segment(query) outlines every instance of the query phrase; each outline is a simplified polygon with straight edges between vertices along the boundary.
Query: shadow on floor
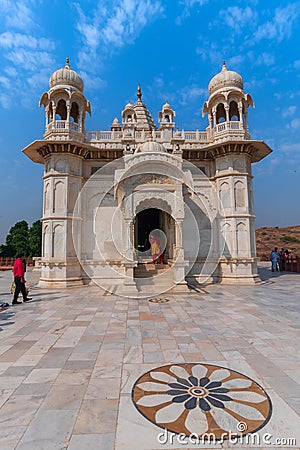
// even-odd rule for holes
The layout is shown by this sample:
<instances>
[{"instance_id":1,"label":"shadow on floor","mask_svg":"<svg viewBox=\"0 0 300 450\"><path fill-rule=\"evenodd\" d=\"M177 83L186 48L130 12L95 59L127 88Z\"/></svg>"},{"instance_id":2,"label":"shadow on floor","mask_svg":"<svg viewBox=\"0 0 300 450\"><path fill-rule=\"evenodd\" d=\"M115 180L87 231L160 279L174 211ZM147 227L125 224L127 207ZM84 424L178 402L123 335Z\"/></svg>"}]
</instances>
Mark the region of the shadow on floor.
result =
<instances>
[{"instance_id":1,"label":"shadow on floor","mask_svg":"<svg viewBox=\"0 0 300 450\"><path fill-rule=\"evenodd\" d=\"M283 277L287 275L291 275L292 274L298 276L300 275L300 273L284 271L280 271L272 272L270 267L258 267L258 273L262 281L266 281Z\"/></svg>"}]
</instances>

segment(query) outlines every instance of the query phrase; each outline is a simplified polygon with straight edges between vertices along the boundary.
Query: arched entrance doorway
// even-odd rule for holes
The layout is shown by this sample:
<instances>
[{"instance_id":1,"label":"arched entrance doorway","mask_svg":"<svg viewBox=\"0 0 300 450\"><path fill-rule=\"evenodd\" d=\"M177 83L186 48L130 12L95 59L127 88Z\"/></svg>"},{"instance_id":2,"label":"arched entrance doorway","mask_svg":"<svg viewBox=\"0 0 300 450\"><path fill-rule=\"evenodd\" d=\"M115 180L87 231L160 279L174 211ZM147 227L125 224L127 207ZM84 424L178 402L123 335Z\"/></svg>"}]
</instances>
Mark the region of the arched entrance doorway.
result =
<instances>
[{"instance_id":1,"label":"arched entrance doorway","mask_svg":"<svg viewBox=\"0 0 300 450\"><path fill-rule=\"evenodd\" d=\"M166 241L166 246L164 252L164 259L173 259L173 253L175 242L175 222L172 216L166 212L156 208L148 208L137 213L134 223L134 244L135 248L138 252L139 259L141 259L149 257L151 253L151 245L149 239L150 235L153 230L160 230L164 233Z\"/></svg>"}]
</instances>

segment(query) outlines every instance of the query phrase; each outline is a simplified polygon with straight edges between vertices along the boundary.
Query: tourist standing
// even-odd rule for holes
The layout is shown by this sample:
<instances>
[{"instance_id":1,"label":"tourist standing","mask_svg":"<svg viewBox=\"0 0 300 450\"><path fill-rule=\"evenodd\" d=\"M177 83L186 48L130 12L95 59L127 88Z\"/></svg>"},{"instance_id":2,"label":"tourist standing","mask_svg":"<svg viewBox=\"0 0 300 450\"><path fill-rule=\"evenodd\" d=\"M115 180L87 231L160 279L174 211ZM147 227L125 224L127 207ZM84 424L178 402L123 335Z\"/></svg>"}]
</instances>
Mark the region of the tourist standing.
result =
<instances>
[{"instance_id":1,"label":"tourist standing","mask_svg":"<svg viewBox=\"0 0 300 450\"><path fill-rule=\"evenodd\" d=\"M19 292L20 293L21 291L23 298L23 302L26 302L31 299L27 297L26 292L24 274L24 267L22 257L22 255L18 255L17 258L14 263L13 270L15 286L15 290L12 305L18 304L22 303L18 301Z\"/></svg>"},{"instance_id":2,"label":"tourist standing","mask_svg":"<svg viewBox=\"0 0 300 450\"><path fill-rule=\"evenodd\" d=\"M285 251L283 247L279 253L279 260L280 270L283 271L285 270L285 260L286 262Z\"/></svg>"},{"instance_id":3,"label":"tourist standing","mask_svg":"<svg viewBox=\"0 0 300 450\"><path fill-rule=\"evenodd\" d=\"M290 262L291 254L287 248L285 251L285 261Z\"/></svg>"},{"instance_id":4,"label":"tourist standing","mask_svg":"<svg viewBox=\"0 0 300 450\"><path fill-rule=\"evenodd\" d=\"M272 265L271 266L272 272L280 270L278 269L279 261L279 256L278 249L276 246L275 249L271 252L270 256L270 260Z\"/></svg>"}]
</instances>

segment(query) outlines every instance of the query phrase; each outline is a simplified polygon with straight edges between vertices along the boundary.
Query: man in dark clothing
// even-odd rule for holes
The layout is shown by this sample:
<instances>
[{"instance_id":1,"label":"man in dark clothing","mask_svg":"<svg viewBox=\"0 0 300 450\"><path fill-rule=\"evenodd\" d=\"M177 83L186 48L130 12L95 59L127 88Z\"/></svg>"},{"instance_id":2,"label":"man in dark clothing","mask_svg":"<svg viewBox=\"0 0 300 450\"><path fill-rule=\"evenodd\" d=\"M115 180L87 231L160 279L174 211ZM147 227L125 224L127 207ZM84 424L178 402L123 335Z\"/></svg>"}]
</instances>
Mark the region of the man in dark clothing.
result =
<instances>
[{"instance_id":1,"label":"man in dark clothing","mask_svg":"<svg viewBox=\"0 0 300 450\"><path fill-rule=\"evenodd\" d=\"M18 304L22 303L17 300L20 292L21 291L23 297L23 301L26 302L31 299L26 296L26 292L24 274L24 267L22 259L22 255L18 255L18 256L14 263L13 271L14 275L15 289L12 305Z\"/></svg>"},{"instance_id":2,"label":"man in dark clothing","mask_svg":"<svg viewBox=\"0 0 300 450\"><path fill-rule=\"evenodd\" d=\"M284 248L283 247L279 253L279 255L280 261L279 259L280 270L283 271L285 270L285 261L286 261Z\"/></svg>"}]
</instances>

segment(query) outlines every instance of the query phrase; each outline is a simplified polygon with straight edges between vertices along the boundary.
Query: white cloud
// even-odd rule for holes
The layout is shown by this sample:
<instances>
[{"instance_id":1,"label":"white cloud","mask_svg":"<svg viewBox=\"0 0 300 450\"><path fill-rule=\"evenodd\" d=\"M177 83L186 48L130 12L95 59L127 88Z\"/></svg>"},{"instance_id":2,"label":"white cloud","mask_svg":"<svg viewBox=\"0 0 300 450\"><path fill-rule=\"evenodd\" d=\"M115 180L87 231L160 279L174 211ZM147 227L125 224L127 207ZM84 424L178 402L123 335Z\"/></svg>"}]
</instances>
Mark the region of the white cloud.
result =
<instances>
[{"instance_id":1,"label":"white cloud","mask_svg":"<svg viewBox=\"0 0 300 450\"><path fill-rule=\"evenodd\" d=\"M300 129L300 118L299 118L292 120L290 124L290 126L293 130L297 130Z\"/></svg>"},{"instance_id":2,"label":"white cloud","mask_svg":"<svg viewBox=\"0 0 300 450\"><path fill-rule=\"evenodd\" d=\"M163 88L164 86L164 79L160 76L156 76L154 79L154 85L158 88Z\"/></svg>"},{"instance_id":3,"label":"white cloud","mask_svg":"<svg viewBox=\"0 0 300 450\"><path fill-rule=\"evenodd\" d=\"M214 66L219 67L221 71L222 62L224 59L224 55L228 53L227 52L225 46L221 47L218 43L209 41L206 37L199 36L200 45L196 48L196 53L202 57L203 61L210 61Z\"/></svg>"},{"instance_id":4,"label":"white cloud","mask_svg":"<svg viewBox=\"0 0 300 450\"><path fill-rule=\"evenodd\" d=\"M208 3L208 0L182 0L178 3L184 7L184 9L188 11L196 5L201 6L202 6L207 3Z\"/></svg>"},{"instance_id":5,"label":"white cloud","mask_svg":"<svg viewBox=\"0 0 300 450\"><path fill-rule=\"evenodd\" d=\"M1 107L5 109L9 109L12 103L11 98L7 93L1 92L0 93L0 103Z\"/></svg>"},{"instance_id":6,"label":"white cloud","mask_svg":"<svg viewBox=\"0 0 300 450\"><path fill-rule=\"evenodd\" d=\"M6 58L17 66L29 72L34 72L42 66L40 65L48 67L54 64L54 60L50 53L24 49L19 49L14 51L6 53Z\"/></svg>"},{"instance_id":7,"label":"white cloud","mask_svg":"<svg viewBox=\"0 0 300 450\"><path fill-rule=\"evenodd\" d=\"M178 3L182 6L183 6L183 10L181 14L177 17L175 22L176 22L177 25L181 25L182 21L186 18L190 16L191 12L191 10L195 5L202 6L205 4L206 4L210 1L208 0L183 0Z\"/></svg>"},{"instance_id":8,"label":"white cloud","mask_svg":"<svg viewBox=\"0 0 300 450\"><path fill-rule=\"evenodd\" d=\"M269 159L269 163L272 165L277 165L282 162L281 161L279 158L271 158L273 159Z\"/></svg>"},{"instance_id":9,"label":"white cloud","mask_svg":"<svg viewBox=\"0 0 300 450\"><path fill-rule=\"evenodd\" d=\"M243 54L241 55L237 55L230 58L226 61L226 64L229 70L235 70L230 68L235 68L242 65L241 64L245 61L245 55Z\"/></svg>"},{"instance_id":10,"label":"white cloud","mask_svg":"<svg viewBox=\"0 0 300 450\"><path fill-rule=\"evenodd\" d=\"M10 85L10 79L6 77L2 76L0 76L0 83L1 87L5 89L9 89Z\"/></svg>"},{"instance_id":11,"label":"white cloud","mask_svg":"<svg viewBox=\"0 0 300 450\"><path fill-rule=\"evenodd\" d=\"M89 90L94 90L105 87L106 86L106 82L100 77L88 74L86 71L82 71L81 70L80 75L84 81L84 83L85 87Z\"/></svg>"},{"instance_id":12,"label":"white cloud","mask_svg":"<svg viewBox=\"0 0 300 450\"><path fill-rule=\"evenodd\" d=\"M282 114L281 114L283 118L290 117L294 115L297 109L297 107L295 106L290 106L286 108L282 111Z\"/></svg>"},{"instance_id":13,"label":"white cloud","mask_svg":"<svg viewBox=\"0 0 300 450\"><path fill-rule=\"evenodd\" d=\"M198 99L203 98L203 101L207 96L208 94L207 89L196 85L189 85L191 86L186 86L180 90L179 95L179 103L183 106L190 104L188 103L193 103L194 101ZM199 108L203 107L202 106L200 102L199 103Z\"/></svg>"},{"instance_id":14,"label":"white cloud","mask_svg":"<svg viewBox=\"0 0 300 450\"><path fill-rule=\"evenodd\" d=\"M133 43L143 28L154 19L162 14L163 10L160 0L150 1L152 0L116 0L109 9L103 8L100 2L92 14L85 14L78 3L75 4L79 16L79 20L76 26L82 37L85 46L89 49L94 49L101 48L101 51L110 51L117 47L122 47L128 43ZM101 16L98 12L101 11Z\"/></svg>"},{"instance_id":15,"label":"white cloud","mask_svg":"<svg viewBox=\"0 0 300 450\"><path fill-rule=\"evenodd\" d=\"M12 77L16 77L18 72L17 71L15 67L9 66L4 69L4 71L7 75L7 76L11 78Z\"/></svg>"},{"instance_id":16,"label":"white cloud","mask_svg":"<svg viewBox=\"0 0 300 450\"><path fill-rule=\"evenodd\" d=\"M45 67L38 70L34 71L31 76L28 76L28 84L32 87L38 88L41 86L47 86L49 81L49 68Z\"/></svg>"},{"instance_id":17,"label":"white cloud","mask_svg":"<svg viewBox=\"0 0 300 450\"><path fill-rule=\"evenodd\" d=\"M280 150L285 151L291 151L296 152L294 151L300 152L300 143L296 142L298 143L287 143L280 146Z\"/></svg>"},{"instance_id":18,"label":"white cloud","mask_svg":"<svg viewBox=\"0 0 300 450\"><path fill-rule=\"evenodd\" d=\"M298 98L300 95L300 90L295 90L289 93L289 97L291 100L296 99L297 99L298 102ZM286 97L286 93L285 94L284 92L283 97Z\"/></svg>"},{"instance_id":19,"label":"white cloud","mask_svg":"<svg viewBox=\"0 0 300 450\"><path fill-rule=\"evenodd\" d=\"M300 69L300 60L295 60L293 65L295 69L298 69L296 70Z\"/></svg>"},{"instance_id":20,"label":"white cloud","mask_svg":"<svg viewBox=\"0 0 300 450\"><path fill-rule=\"evenodd\" d=\"M185 6L187 8L191 8L195 5L197 4L201 6L209 1L207 0L184 0L180 1L180 4Z\"/></svg>"},{"instance_id":21,"label":"white cloud","mask_svg":"<svg viewBox=\"0 0 300 450\"><path fill-rule=\"evenodd\" d=\"M236 6L230 7L225 10L220 10L219 15L224 22L232 29L238 34L242 33L243 29L249 26L249 22L253 26L257 21L257 13L248 6L246 8L242 8Z\"/></svg>"},{"instance_id":22,"label":"white cloud","mask_svg":"<svg viewBox=\"0 0 300 450\"><path fill-rule=\"evenodd\" d=\"M254 40L257 42L263 39L276 40L274 41L280 42L284 39L290 37L292 32L292 28L300 13L300 1L293 3L289 3L285 8L279 8L275 9L275 13L273 19L266 22L259 26L257 30L254 35Z\"/></svg>"},{"instance_id":23,"label":"white cloud","mask_svg":"<svg viewBox=\"0 0 300 450\"><path fill-rule=\"evenodd\" d=\"M26 30L36 24L34 18L33 13L30 7L33 3L33 1L27 0L20 1L4 0L0 0L0 11L5 19L6 25L9 28L15 28L21 30Z\"/></svg>"},{"instance_id":24,"label":"white cloud","mask_svg":"<svg viewBox=\"0 0 300 450\"><path fill-rule=\"evenodd\" d=\"M104 61L112 52L125 46L133 44L143 29L150 23L157 18L161 16L164 10L160 0L112 0L111 8L106 8L102 1L98 1L93 11L84 12L81 4L77 3L74 4L78 14L78 19L76 24L76 28L80 33L83 45L78 55L78 66L82 73L84 70L87 83L91 88L99 88L103 83L102 78L94 78L89 72L90 62L93 61L93 71L99 70Z\"/></svg>"},{"instance_id":25,"label":"white cloud","mask_svg":"<svg viewBox=\"0 0 300 450\"><path fill-rule=\"evenodd\" d=\"M6 30L0 34L1 63L3 75L0 82L3 90L1 94L0 102L3 108L10 108L14 103L16 97L22 105L28 107L32 106L34 100L42 87L48 81L50 72L55 64L55 56L54 54L55 46L54 42L48 39L43 36L38 24L39 23L34 11L37 5L36 1L26 0L20 1L0 0L0 11L5 24Z\"/></svg>"},{"instance_id":26,"label":"white cloud","mask_svg":"<svg viewBox=\"0 0 300 450\"><path fill-rule=\"evenodd\" d=\"M90 18L84 14L79 4L76 3L75 6L79 16L79 19L76 24L76 27L83 39L85 45L90 48L95 48L99 45L100 39L100 30L99 15L95 14Z\"/></svg>"},{"instance_id":27,"label":"white cloud","mask_svg":"<svg viewBox=\"0 0 300 450\"><path fill-rule=\"evenodd\" d=\"M0 46L6 49L23 47L33 49L53 50L55 46L53 42L47 39L43 38L37 38L30 34L24 34L22 33L8 31L0 34Z\"/></svg>"},{"instance_id":28,"label":"white cloud","mask_svg":"<svg viewBox=\"0 0 300 450\"><path fill-rule=\"evenodd\" d=\"M269 53L264 52L256 56L256 60L255 62L257 65L270 66L274 64L275 62L275 56Z\"/></svg>"}]
</instances>

